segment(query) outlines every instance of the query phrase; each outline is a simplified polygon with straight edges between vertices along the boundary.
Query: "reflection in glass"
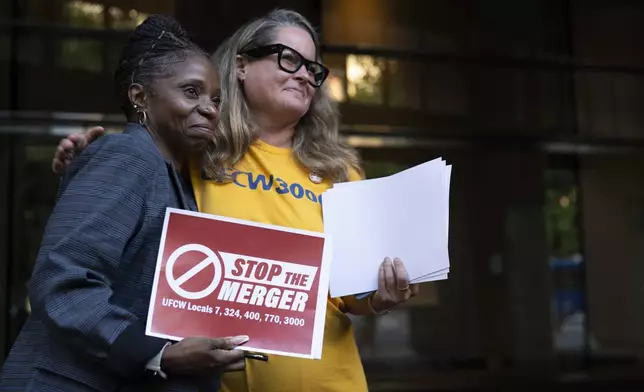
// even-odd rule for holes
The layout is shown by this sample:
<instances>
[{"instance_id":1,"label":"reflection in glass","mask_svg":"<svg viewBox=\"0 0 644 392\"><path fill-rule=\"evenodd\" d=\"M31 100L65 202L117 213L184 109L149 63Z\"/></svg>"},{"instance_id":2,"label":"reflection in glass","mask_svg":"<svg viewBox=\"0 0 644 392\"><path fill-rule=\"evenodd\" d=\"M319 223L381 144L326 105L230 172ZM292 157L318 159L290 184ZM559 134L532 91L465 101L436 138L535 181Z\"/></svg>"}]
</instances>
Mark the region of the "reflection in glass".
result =
<instances>
[{"instance_id":1,"label":"reflection in glass","mask_svg":"<svg viewBox=\"0 0 644 392\"><path fill-rule=\"evenodd\" d=\"M61 66L72 69L83 70L94 73L99 73L102 69L102 43L98 41L72 38L68 38L60 41L58 47L58 61Z\"/></svg>"},{"instance_id":2,"label":"reflection in glass","mask_svg":"<svg viewBox=\"0 0 644 392\"><path fill-rule=\"evenodd\" d=\"M10 50L11 44L10 40L10 36L6 34L0 34L0 63L5 63L9 61L11 51Z\"/></svg>"},{"instance_id":3,"label":"reflection in glass","mask_svg":"<svg viewBox=\"0 0 644 392\"><path fill-rule=\"evenodd\" d=\"M576 182L574 169L566 169L550 170L546 172L546 194L544 210L546 233L550 256L549 260L552 279L552 317L553 339L554 348L561 352L580 352L586 347L586 322L584 276L584 259L581 252L580 234L578 222L579 210L578 198L579 188Z\"/></svg>"},{"instance_id":4,"label":"reflection in glass","mask_svg":"<svg viewBox=\"0 0 644 392\"><path fill-rule=\"evenodd\" d=\"M342 74L338 75L340 73L336 70L331 70L331 73L327 79L329 94L332 99L337 102L344 102L346 99L345 88L343 79Z\"/></svg>"},{"instance_id":5,"label":"reflection in glass","mask_svg":"<svg viewBox=\"0 0 644 392\"><path fill-rule=\"evenodd\" d=\"M104 6L102 4L98 3L82 1L70 1L65 4L63 12L64 18L71 27L86 28L105 28Z\"/></svg>"},{"instance_id":6,"label":"reflection in glass","mask_svg":"<svg viewBox=\"0 0 644 392\"><path fill-rule=\"evenodd\" d=\"M64 6L61 6L61 0L54 1L50 0L18 0L17 4L20 10L21 16L24 20L47 24L55 24L62 23L61 14L64 10ZM11 14L9 12L5 14L0 12L0 16L9 15ZM0 1L0 3L12 3L9 1Z\"/></svg>"},{"instance_id":7,"label":"reflection in glass","mask_svg":"<svg viewBox=\"0 0 644 392\"><path fill-rule=\"evenodd\" d=\"M18 36L17 55L17 60L19 64L39 65L43 63L44 54L43 41L39 36L30 35Z\"/></svg>"},{"instance_id":8,"label":"reflection in glass","mask_svg":"<svg viewBox=\"0 0 644 392\"><path fill-rule=\"evenodd\" d=\"M549 246L552 257L559 258L572 257L580 253L579 230L576 220L579 214L578 207L578 187L574 182L573 172L560 170L558 171L552 171L547 174L547 178L550 186L546 190L546 204L545 208L546 220L546 233Z\"/></svg>"},{"instance_id":9,"label":"reflection in glass","mask_svg":"<svg viewBox=\"0 0 644 392\"><path fill-rule=\"evenodd\" d=\"M416 63L390 59L387 63L389 73L388 88L389 93L388 100L389 106L419 109L421 105L421 78L420 65Z\"/></svg>"},{"instance_id":10,"label":"reflection in glass","mask_svg":"<svg viewBox=\"0 0 644 392\"><path fill-rule=\"evenodd\" d=\"M105 73L112 75L118 66L118 62L120 58L122 50L125 45L124 41L120 39L116 39L108 43L104 43L107 45L107 49L105 53L106 59L106 63L105 63L108 68Z\"/></svg>"},{"instance_id":11,"label":"reflection in glass","mask_svg":"<svg viewBox=\"0 0 644 392\"><path fill-rule=\"evenodd\" d=\"M463 67L459 66L439 64L425 64L423 70L426 94L427 109L433 113L439 115L443 115L464 116L468 114L469 93L465 70Z\"/></svg>"},{"instance_id":12,"label":"reflection in glass","mask_svg":"<svg viewBox=\"0 0 644 392\"><path fill-rule=\"evenodd\" d=\"M125 11L118 7L110 7L108 12L110 19L110 24L113 29L122 30L132 30L146 19L150 14L145 13L132 9Z\"/></svg>"},{"instance_id":13,"label":"reflection in glass","mask_svg":"<svg viewBox=\"0 0 644 392\"><path fill-rule=\"evenodd\" d=\"M11 3L8 1L6 1L2 0L4 1L0 1L0 16L1 14L4 18L5 15L11 15ZM0 38L1 40L1 36Z\"/></svg>"},{"instance_id":14,"label":"reflection in glass","mask_svg":"<svg viewBox=\"0 0 644 392\"><path fill-rule=\"evenodd\" d=\"M351 100L357 102L371 104L382 104L384 99L383 82L382 76L384 67L384 60L370 56L364 55L348 55L346 65L347 89L347 93Z\"/></svg>"},{"instance_id":15,"label":"reflection in glass","mask_svg":"<svg viewBox=\"0 0 644 392\"><path fill-rule=\"evenodd\" d=\"M330 54L324 54L322 60L323 63L330 71L329 75L326 82L330 97L337 102L344 102L346 99L346 88L345 84L346 68L346 59L344 55Z\"/></svg>"}]
</instances>

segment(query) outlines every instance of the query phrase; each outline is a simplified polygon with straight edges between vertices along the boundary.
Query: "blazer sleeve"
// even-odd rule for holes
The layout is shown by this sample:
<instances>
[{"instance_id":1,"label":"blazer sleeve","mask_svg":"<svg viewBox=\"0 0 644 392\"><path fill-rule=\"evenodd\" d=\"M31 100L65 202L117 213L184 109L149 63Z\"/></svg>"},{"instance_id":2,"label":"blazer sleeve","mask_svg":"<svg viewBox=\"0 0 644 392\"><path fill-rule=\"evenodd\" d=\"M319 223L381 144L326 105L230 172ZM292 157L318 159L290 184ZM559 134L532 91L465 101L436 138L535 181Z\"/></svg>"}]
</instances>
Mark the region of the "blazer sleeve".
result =
<instances>
[{"instance_id":1,"label":"blazer sleeve","mask_svg":"<svg viewBox=\"0 0 644 392\"><path fill-rule=\"evenodd\" d=\"M155 177L157 165L151 153L137 147L132 138L126 135L115 135L98 141L72 163L68 171L71 178L66 179L57 204L48 222L32 278L30 296L34 313L45 323L53 339L61 339L67 347L86 358L96 361L118 375L128 378L138 378L143 376L146 362L157 354L165 344L164 340L145 336L145 320L138 319L134 314L112 302L113 287L127 277L121 275L120 265L126 246L145 218L145 201Z\"/></svg>"}]
</instances>

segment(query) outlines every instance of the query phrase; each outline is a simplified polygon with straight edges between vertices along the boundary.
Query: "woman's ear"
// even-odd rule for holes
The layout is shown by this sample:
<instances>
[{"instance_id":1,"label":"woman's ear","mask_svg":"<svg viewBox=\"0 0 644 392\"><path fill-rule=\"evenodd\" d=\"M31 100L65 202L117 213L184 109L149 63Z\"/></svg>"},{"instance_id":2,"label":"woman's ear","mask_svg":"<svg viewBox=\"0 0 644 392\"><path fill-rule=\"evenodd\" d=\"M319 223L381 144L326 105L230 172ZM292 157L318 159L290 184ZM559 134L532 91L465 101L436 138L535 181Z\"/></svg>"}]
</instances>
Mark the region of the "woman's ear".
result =
<instances>
[{"instance_id":1,"label":"woman's ear","mask_svg":"<svg viewBox=\"0 0 644 392\"><path fill-rule=\"evenodd\" d=\"M144 89L142 85L138 83L134 83L130 85L128 91L128 95L129 99L133 106L145 110L147 102L147 97Z\"/></svg>"},{"instance_id":2,"label":"woman's ear","mask_svg":"<svg viewBox=\"0 0 644 392\"><path fill-rule=\"evenodd\" d=\"M237 55L236 60L236 71L238 80L242 82L245 80L248 61L245 57L241 55Z\"/></svg>"}]
</instances>

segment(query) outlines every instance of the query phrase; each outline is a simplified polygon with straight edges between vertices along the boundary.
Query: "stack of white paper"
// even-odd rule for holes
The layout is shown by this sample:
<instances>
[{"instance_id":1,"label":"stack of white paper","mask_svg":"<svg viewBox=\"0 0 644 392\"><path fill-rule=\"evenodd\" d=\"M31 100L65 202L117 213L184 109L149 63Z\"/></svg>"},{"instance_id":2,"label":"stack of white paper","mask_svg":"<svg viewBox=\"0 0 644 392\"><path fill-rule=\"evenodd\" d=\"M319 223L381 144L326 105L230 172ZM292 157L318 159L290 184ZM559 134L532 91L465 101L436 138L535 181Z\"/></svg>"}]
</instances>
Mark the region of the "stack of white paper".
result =
<instances>
[{"instance_id":1,"label":"stack of white paper","mask_svg":"<svg viewBox=\"0 0 644 392\"><path fill-rule=\"evenodd\" d=\"M378 270L385 257L398 257L403 261L412 283L417 283L447 279L450 265L448 251L449 194L451 167L439 158L387 177L362 181L336 184L322 195L323 212L325 232L333 237L333 253L330 283L330 296L335 297L375 291L378 286Z\"/></svg>"}]
</instances>

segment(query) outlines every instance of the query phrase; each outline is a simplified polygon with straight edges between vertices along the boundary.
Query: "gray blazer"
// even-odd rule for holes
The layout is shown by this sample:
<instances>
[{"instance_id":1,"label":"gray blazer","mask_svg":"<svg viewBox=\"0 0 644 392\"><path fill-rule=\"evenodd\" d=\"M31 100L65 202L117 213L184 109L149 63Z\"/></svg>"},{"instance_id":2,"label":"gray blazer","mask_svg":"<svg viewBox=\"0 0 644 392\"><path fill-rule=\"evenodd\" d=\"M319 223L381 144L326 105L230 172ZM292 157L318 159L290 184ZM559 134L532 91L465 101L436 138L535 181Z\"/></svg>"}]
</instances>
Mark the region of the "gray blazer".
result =
<instances>
[{"instance_id":1,"label":"gray blazer","mask_svg":"<svg viewBox=\"0 0 644 392\"><path fill-rule=\"evenodd\" d=\"M128 123L123 134L108 135L93 143L71 164L61 185L60 197L48 222L31 281L30 293L32 312L5 363L0 378L0 391L57 391L74 392L155 391L216 392L219 387L219 377L205 378L171 378L167 381L149 375L144 371L147 361L158 353L166 341L146 336L144 332L154 272L166 208L171 207L196 210L194 199L169 162L161 155L149 133L137 124Z\"/></svg>"}]
</instances>

